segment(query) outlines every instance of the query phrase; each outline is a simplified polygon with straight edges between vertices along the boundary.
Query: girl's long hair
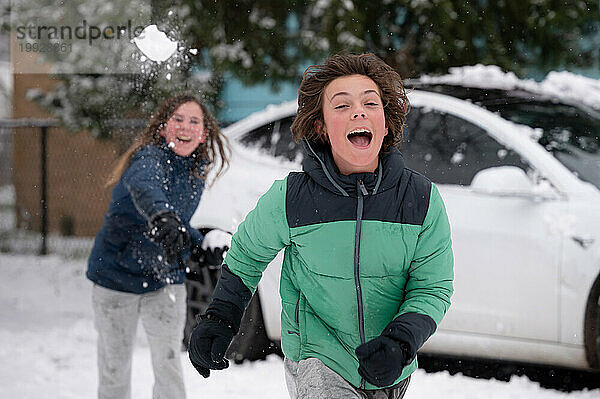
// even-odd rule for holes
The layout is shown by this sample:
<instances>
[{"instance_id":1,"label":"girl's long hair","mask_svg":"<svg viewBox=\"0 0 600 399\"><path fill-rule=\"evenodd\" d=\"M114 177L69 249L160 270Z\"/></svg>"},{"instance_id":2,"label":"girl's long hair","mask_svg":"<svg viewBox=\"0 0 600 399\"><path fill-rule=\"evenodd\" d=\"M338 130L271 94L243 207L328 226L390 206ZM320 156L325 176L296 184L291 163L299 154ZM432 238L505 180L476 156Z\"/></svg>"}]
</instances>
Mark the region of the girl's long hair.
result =
<instances>
[{"instance_id":1,"label":"girl's long hair","mask_svg":"<svg viewBox=\"0 0 600 399\"><path fill-rule=\"evenodd\" d=\"M204 180L213 167L218 167L214 176L215 180L226 170L229 165L228 153L229 147L227 139L221 132L215 119L204 105L195 95L188 93L173 95L163 103L152 116L146 128L135 138L133 143L118 160L107 181L106 187L116 184L125 170L129 167L132 156L142 147L148 145L161 146L166 139L160 133L175 111L184 103L193 102L199 105L202 111L204 128L207 138L205 142L200 144L190 156L195 158L195 166L193 173Z\"/></svg>"}]
</instances>

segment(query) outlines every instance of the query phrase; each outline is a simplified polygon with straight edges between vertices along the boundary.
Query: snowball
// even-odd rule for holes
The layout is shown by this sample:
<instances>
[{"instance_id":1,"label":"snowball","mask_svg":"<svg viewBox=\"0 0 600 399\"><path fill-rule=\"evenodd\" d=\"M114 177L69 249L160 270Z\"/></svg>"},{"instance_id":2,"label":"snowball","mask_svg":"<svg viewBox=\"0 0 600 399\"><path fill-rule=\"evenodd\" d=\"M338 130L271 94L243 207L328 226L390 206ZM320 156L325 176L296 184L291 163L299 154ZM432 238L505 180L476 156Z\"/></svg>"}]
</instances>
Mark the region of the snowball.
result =
<instances>
[{"instance_id":1,"label":"snowball","mask_svg":"<svg viewBox=\"0 0 600 399\"><path fill-rule=\"evenodd\" d=\"M230 247L231 245L231 234L228 233L221 230L216 229L210 231L206 234L202 243L202 249L206 250L208 248L220 248L225 246Z\"/></svg>"},{"instance_id":2,"label":"snowball","mask_svg":"<svg viewBox=\"0 0 600 399\"><path fill-rule=\"evenodd\" d=\"M174 54L177 49L177 42L172 41L167 37L165 33L159 30L156 25L148 25L139 36L133 39L134 42L143 54L150 59L157 62L162 62L167 60Z\"/></svg>"}]
</instances>

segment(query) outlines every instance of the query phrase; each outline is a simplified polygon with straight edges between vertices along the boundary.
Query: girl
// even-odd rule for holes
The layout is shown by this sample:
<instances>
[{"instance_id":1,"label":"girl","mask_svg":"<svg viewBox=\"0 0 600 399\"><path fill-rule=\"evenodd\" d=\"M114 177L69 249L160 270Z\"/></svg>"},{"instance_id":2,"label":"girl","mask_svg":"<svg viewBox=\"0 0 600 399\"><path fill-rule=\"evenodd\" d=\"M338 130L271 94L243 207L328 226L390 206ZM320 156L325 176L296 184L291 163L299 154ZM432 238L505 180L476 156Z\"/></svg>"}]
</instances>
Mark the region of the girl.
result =
<instances>
[{"instance_id":1,"label":"girl","mask_svg":"<svg viewBox=\"0 0 600 399\"><path fill-rule=\"evenodd\" d=\"M202 234L189 226L189 220L197 207L205 184L205 177L210 169L219 164L216 176L221 174L228 163L226 156L226 141L214 119L201 101L191 94L179 94L168 99L159 107L147 126L117 163L108 184L116 183L104 223L96 237L88 264L87 277L94 283L92 299L98 336L99 398L131 398L131 361L138 320L140 317L149 342L155 379L153 398L185 398L185 393L179 354L185 323L186 307L185 272L182 259L191 251L201 257Z\"/></svg>"}]
</instances>

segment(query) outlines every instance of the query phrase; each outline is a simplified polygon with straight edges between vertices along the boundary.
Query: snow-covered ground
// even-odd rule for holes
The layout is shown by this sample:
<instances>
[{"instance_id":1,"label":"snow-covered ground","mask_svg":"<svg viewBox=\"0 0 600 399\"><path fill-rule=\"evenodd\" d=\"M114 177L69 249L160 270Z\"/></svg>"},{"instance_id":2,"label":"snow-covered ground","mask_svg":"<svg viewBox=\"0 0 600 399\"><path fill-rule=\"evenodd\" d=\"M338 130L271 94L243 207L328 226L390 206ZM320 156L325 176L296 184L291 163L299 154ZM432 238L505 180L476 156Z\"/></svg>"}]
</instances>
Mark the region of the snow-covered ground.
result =
<instances>
[{"instance_id":1,"label":"snow-covered ground","mask_svg":"<svg viewBox=\"0 0 600 399\"><path fill-rule=\"evenodd\" d=\"M94 398L97 383L96 368L96 336L90 302L91 284L85 277L86 259L69 259L55 255L44 257L25 255L0 254L0 269L3 285L0 296L0 398ZM287 398L281 359L274 355L263 361L233 365L225 371L216 372L208 379L200 378L188 361L186 353L181 352L188 398ZM421 370L416 370L406 398L488 398L492 399L521 398L533 399L544 398L600 398L600 389L566 393L545 389L524 377L513 377L510 382L475 379L443 372L428 374ZM133 363L133 399L151 398L153 380L148 344L140 327Z\"/></svg>"}]
</instances>

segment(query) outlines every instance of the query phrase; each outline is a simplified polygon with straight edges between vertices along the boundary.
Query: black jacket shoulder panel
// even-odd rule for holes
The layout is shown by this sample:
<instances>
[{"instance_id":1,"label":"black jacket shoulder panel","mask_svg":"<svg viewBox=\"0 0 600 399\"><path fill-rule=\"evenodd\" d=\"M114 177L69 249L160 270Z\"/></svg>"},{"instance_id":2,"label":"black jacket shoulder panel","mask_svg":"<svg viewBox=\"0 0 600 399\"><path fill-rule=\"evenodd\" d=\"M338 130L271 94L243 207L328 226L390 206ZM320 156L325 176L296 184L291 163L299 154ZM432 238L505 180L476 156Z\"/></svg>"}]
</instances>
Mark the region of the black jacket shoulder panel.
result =
<instances>
[{"instance_id":1,"label":"black jacket shoulder panel","mask_svg":"<svg viewBox=\"0 0 600 399\"><path fill-rule=\"evenodd\" d=\"M405 168L404 175L408 177L406 190L403 196L402 203L402 209L400 217L400 222L405 224L422 225L428 210L432 184L429 179L417 172L407 168Z\"/></svg>"},{"instance_id":2,"label":"black jacket shoulder panel","mask_svg":"<svg viewBox=\"0 0 600 399\"><path fill-rule=\"evenodd\" d=\"M302 172L291 172L288 176L286 198L286 214L289 227L291 228L321 223L348 220L354 220L356 217L356 197L346 197L339 195L333 193L317 183L306 173Z\"/></svg>"},{"instance_id":3,"label":"black jacket shoulder panel","mask_svg":"<svg viewBox=\"0 0 600 399\"><path fill-rule=\"evenodd\" d=\"M318 215L310 213L308 209L314 207L313 201L309 192L313 190L307 189L311 182L306 173L302 172L290 172L287 179L286 198L286 215L289 227L291 228L303 225L318 223L320 221Z\"/></svg>"},{"instance_id":4,"label":"black jacket shoulder panel","mask_svg":"<svg viewBox=\"0 0 600 399\"><path fill-rule=\"evenodd\" d=\"M375 195L365 197L363 220L376 220L386 222L399 223L415 225L422 225L428 210L431 187L431 182L425 177L405 167L400 178L395 187L380 192Z\"/></svg>"},{"instance_id":5,"label":"black jacket shoulder panel","mask_svg":"<svg viewBox=\"0 0 600 399\"><path fill-rule=\"evenodd\" d=\"M356 197L345 197L333 193L317 183L305 172L293 172L288 175L286 198L286 217L290 228L322 223L346 220L355 220L357 201ZM428 210L431 190L431 181L422 175L409 169L405 168L400 179L395 187L381 191L374 195L365 196L363 220L371 220L418 225L422 225Z\"/></svg>"}]
</instances>

